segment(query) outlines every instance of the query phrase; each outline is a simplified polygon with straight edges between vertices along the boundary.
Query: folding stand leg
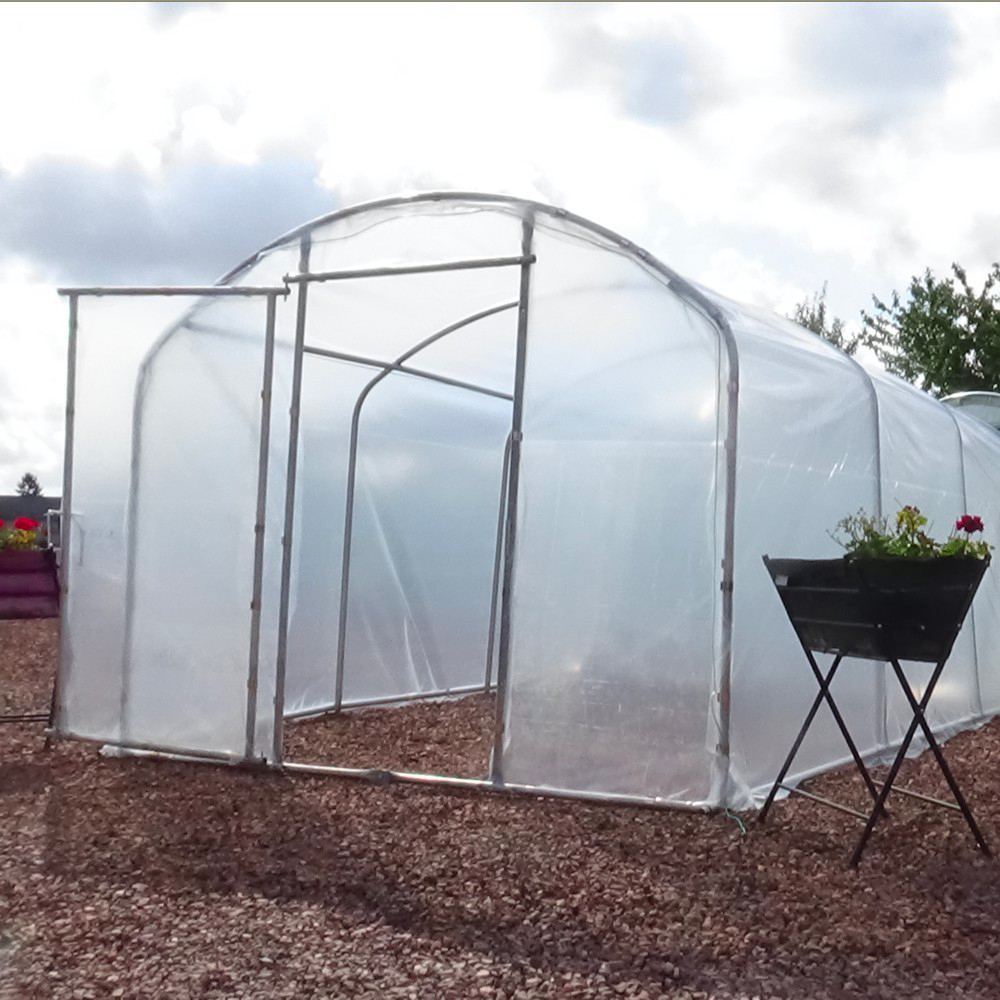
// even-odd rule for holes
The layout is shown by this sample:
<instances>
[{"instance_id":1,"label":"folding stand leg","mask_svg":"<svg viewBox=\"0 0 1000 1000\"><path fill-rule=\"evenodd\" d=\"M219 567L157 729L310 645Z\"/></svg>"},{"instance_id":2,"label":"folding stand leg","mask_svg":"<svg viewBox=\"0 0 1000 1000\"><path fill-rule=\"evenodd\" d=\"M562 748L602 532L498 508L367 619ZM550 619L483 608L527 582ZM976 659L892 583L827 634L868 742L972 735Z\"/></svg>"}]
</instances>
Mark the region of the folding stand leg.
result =
<instances>
[{"instance_id":1,"label":"folding stand leg","mask_svg":"<svg viewBox=\"0 0 1000 1000\"><path fill-rule=\"evenodd\" d=\"M829 690L832 673L824 686L822 674L811 652L807 647L803 647L808 660L837 725L849 749L859 771L873 800L877 800L878 790L851 736L844 720ZM839 655L836 662L843 658Z\"/></svg>"},{"instance_id":2,"label":"folding stand leg","mask_svg":"<svg viewBox=\"0 0 1000 1000\"><path fill-rule=\"evenodd\" d=\"M940 769L981 851L990 856L990 850L950 769L926 719L924 712L917 700L898 662L892 661L894 670Z\"/></svg>"},{"instance_id":3,"label":"folding stand leg","mask_svg":"<svg viewBox=\"0 0 1000 1000\"><path fill-rule=\"evenodd\" d=\"M758 817L760 822L764 822L776 796L822 702L826 700L842 735L873 800L877 800L878 791L848 730L846 724L829 691L832 680L843 657L841 654L836 656L825 678L808 647L803 646L803 650L820 687L819 691L783 765ZM864 816L828 800L817 799L823 803L864 818Z\"/></svg>"},{"instance_id":4,"label":"folding stand leg","mask_svg":"<svg viewBox=\"0 0 1000 1000\"><path fill-rule=\"evenodd\" d=\"M944 660L937 664L921 699L917 701L898 662L892 659L892 665L914 713L913 718L908 728L850 861L852 868L857 866L876 822L883 809L918 726L922 728L964 816L981 850L986 854L990 852L928 726L924 714L944 665Z\"/></svg>"}]
</instances>

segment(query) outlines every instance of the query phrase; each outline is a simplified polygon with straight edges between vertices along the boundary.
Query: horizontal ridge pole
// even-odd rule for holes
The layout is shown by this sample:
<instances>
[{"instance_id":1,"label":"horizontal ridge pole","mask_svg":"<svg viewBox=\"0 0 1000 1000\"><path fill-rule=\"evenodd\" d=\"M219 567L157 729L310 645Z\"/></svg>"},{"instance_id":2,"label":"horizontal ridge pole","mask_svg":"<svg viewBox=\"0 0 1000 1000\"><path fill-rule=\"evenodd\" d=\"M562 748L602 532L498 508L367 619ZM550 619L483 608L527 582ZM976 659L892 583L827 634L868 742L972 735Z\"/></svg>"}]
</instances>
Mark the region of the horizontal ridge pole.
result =
<instances>
[{"instance_id":1,"label":"horizontal ridge pole","mask_svg":"<svg viewBox=\"0 0 1000 1000\"><path fill-rule=\"evenodd\" d=\"M307 283L425 273L504 267L513 267L535 262L534 255L522 256L474 259L414 265L387 266L359 269L285 275L284 280L288 283Z\"/></svg>"},{"instance_id":2,"label":"horizontal ridge pole","mask_svg":"<svg viewBox=\"0 0 1000 1000\"><path fill-rule=\"evenodd\" d=\"M142 286L72 287L58 288L58 294L66 296L183 296L201 297L208 296L250 296L287 295L291 289L286 285L272 287L268 286L169 286L151 287Z\"/></svg>"}]
</instances>

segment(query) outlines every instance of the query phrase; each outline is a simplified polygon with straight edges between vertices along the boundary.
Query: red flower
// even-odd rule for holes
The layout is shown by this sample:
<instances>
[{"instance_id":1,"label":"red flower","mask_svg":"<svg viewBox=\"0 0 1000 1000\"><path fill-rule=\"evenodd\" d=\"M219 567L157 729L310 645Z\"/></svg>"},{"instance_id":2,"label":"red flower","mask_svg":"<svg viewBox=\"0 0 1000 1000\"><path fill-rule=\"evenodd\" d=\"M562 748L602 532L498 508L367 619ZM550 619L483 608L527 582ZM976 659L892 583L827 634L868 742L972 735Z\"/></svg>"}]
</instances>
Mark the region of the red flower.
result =
<instances>
[{"instance_id":1,"label":"red flower","mask_svg":"<svg viewBox=\"0 0 1000 1000\"><path fill-rule=\"evenodd\" d=\"M0 528L1 530L4 526L5 522L1 519L0 520Z\"/></svg>"},{"instance_id":2,"label":"red flower","mask_svg":"<svg viewBox=\"0 0 1000 1000\"><path fill-rule=\"evenodd\" d=\"M984 526L981 517L973 515L964 514L956 521L955 528L956 531L964 531L969 534L983 531Z\"/></svg>"},{"instance_id":3,"label":"red flower","mask_svg":"<svg viewBox=\"0 0 1000 1000\"><path fill-rule=\"evenodd\" d=\"M38 529L40 525L38 521L25 517L19 517L14 520L13 526L16 530L29 531L34 531Z\"/></svg>"}]
</instances>

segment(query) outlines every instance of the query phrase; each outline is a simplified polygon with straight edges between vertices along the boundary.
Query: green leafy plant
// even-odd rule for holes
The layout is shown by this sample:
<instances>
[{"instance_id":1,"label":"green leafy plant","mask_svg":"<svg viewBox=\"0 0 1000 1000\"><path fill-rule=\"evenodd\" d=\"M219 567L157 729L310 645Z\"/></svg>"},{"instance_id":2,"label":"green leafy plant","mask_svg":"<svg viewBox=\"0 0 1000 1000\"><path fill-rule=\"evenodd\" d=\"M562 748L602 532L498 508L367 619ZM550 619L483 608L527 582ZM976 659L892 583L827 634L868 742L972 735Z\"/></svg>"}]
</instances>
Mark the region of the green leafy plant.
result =
<instances>
[{"instance_id":1,"label":"green leafy plant","mask_svg":"<svg viewBox=\"0 0 1000 1000\"><path fill-rule=\"evenodd\" d=\"M984 539L971 537L984 531L980 516L965 514L958 518L950 535L944 542L937 542L926 533L928 520L916 506L908 505L901 508L892 524L885 518L868 514L862 510L843 518L837 525L832 537L845 548L848 559L881 558L923 559L942 557L958 557L987 558L992 548Z\"/></svg>"}]
</instances>

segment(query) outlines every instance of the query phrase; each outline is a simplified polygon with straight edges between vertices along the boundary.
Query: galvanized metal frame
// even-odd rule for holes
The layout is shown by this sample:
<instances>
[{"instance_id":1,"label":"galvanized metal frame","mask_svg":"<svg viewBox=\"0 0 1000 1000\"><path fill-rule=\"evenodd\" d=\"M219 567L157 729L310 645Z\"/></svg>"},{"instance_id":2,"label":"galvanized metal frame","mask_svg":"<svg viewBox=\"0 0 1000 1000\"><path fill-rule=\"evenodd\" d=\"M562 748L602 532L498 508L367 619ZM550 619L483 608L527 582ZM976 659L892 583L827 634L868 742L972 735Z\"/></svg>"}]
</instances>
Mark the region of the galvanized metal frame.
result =
<instances>
[{"instance_id":1,"label":"galvanized metal frame","mask_svg":"<svg viewBox=\"0 0 1000 1000\"><path fill-rule=\"evenodd\" d=\"M72 652L67 621L70 576L68 562L71 558L73 494L73 475L75 427L76 372L78 341L78 293L68 293L67 382L66 389L63 478L59 520L59 579L60 587L59 660L53 687L52 701L48 725L50 730L56 729L62 717L66 677L71 670ZM47 736L46 746L51 738Z\"/></svg>"},{"instance_id":2,"label":"galvanized metal frame","mask_svg":"<svg viewBox=\"0 0 1000 1000\"><path fill-rule=\"evenodd\" d=\"M705 803L640 797L617 793L599 793L567 790L545 786L519 783L498 784L488 779L479 779L375 768L358 768L288 762L283 767L284 771L295 774L338 777L366 781L381 785L398 783L420 785L436 788L450 788L539 797L579 800L609 805L621 805L710 813L713 808Z\"/></svg>"},{"instance_id":3,"label":"galvanized metal frame","mask_svg":"<svg viewBox=\"0 0 1000 1000\"><path fill-rule=\"evenodd\" d=\"M381 696L364 699L352 700L343 710L350 710L406 704L419 701L447 700L474 693L480 693L484 690L482 684L476 683L411 694ZM284 717L286 721L317 718L333 712L335 708L334 701L286 713Z\"/></svg>"},{"instance_id":4,"label":"galvanized metal frame","mask_svg":"<svg viewBox=\"0 0 1000 1000\"><path fill-rule=\"evenodd\" d=\"M66 287L57 288L58 294L72 298L82 296L99 297L250 297L272 295L287 295L289 290L284 286L211 285L207 286L112 286Z\"/></svg>"},{"instance_id":5,"label":"galvanized metal frame","mask_svg":"<svg viewBox=\"0 0 1000 1000\"><path fill-rule=\"evenodd\" d=\"M278 622L271 763L279 764L283 761L284 694L287 665L288 621L290 606L290 596L294 511L305 329L306 324L308 283L302 283L298 287L289 424L288 448L285 489L285 503ZM306 231L300 238L299 273L308 272L311 249L311 235Z\"/></svg>"},{"instance_id":6,"label":"galvanized metal frame","mask_svg":"<svg viewBox=\"0 0 1000 1000\"><path fill-rule=\"evenodd\" d=\"M396 362L388 363L364 356L306 345L304 349L305 354L339 360L368 367L383 369L386 374L396 372L498 398L512 400L512 395L492 388L442 375Z\"/></svg>"},{"instance_id":7,"label":"galvanized metal frame","mask_svg":"<svg viewBox=\"0 0 1000 1000\"><path fill-rule=\"evenodd\" d=\"M249 668L247 686L246 729L244 756L246 760L254 759L259 667L267 491L270 434L277 293L269 293L267 297L259 440L257 493L254 530L255 540L252 587Z\"/></svg>"},{"instance_id":8,"label":"galvanized metal frame","mask_svg":"<svg viewBox=\"0 0 1000 1000\"><path fill-rule=\"evenodd\" d=\"M522 219L521 254L523 259L520 274L514 382L514 393L508 462L506 508L505 514L503 576L501 595L499 650L498 655L496 710L490 780L493 785L504 785L503 768L504 739L511 655L512 602L516 554L516 543L521 444L523 435L524 390L526 371L531 269L534 259L532 252L535 222L534 213L529 211Z\"/></svg>"},{"instance_id":9,"label":"galvanized metal frame","mask_svg":"<svg viewBox=\"0 0 1000 1000\"><path fill-rule=\"evenodd\" d=\"M526 263L523 257L498 257L494 258L469 259L413 265L387 266L381 267L323 272L301 273L297 275L286 275L284 279L287 283L318 283L339 280L348 280L453 271L514 266Z\"/></svg>"},{"instance_id":10,"label":"galvanized metal frame","mask_svg":"<svg viewBox=\"0 0 1000 1000\"><path fill-rule=\"evenodd\" d=\"M502 468L493 576L492 580L490 612L487 646L484 691L489 692L493 686L493 654L495 643L497 619L497 607L499 592L501 571L503 563L503 547L507 505L507 490L510 464L511 442L511 434L508 433L505 442Z\"/></svg>"},{"instance_id":11,"label":"galvanized metal frame","mask_svg":"<svg viewBox=\"0 0 1000 1000\"><path fill-rule=\"evenodd\" d=\"M404 362L432 344L457 331L489 317L514 308L519 304L515 301L501 304L481 310L450 324L420 341L389 363L365 385L359 394L352 413L346 486L341 582L338 616L338 636L335 666L335 692L334 711L339 711L343 703L343 695L349 598L350 570L360 417L363 406L373 389L394 371L408 371L403 366ZM462 382L459 387L508 400L514 399L511 395ZM447 384L456 385L456 380L447 380Z\"/></svg>"}]
</instances>

